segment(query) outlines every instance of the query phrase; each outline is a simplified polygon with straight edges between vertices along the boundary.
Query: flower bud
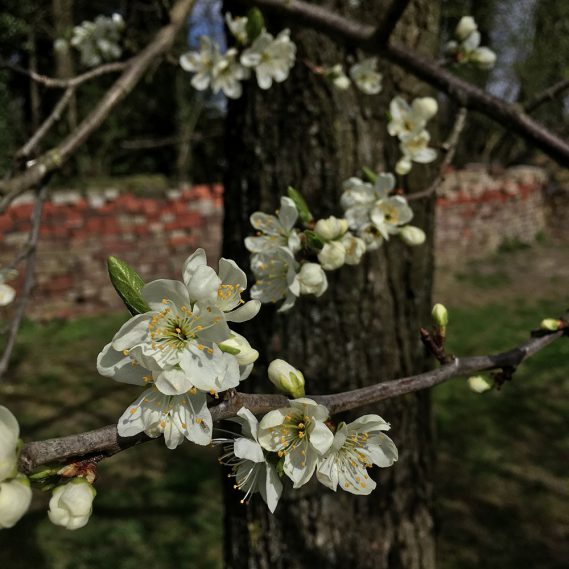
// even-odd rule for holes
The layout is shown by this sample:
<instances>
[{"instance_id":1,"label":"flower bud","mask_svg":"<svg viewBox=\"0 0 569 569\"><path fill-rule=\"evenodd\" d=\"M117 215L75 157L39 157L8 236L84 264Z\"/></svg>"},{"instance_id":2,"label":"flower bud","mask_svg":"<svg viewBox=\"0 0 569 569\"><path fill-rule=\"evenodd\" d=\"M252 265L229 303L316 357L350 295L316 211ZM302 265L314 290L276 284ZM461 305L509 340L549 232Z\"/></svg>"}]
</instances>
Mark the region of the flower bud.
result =
<instances>
[{"instance_id":1,"label":"flower bud","mask_svg":"<svg viewBox=\"0 0 569 569\"><path fill-rule=\"evenodd\" d=\"M553 331L558 331L561 327L562 322L560 320L556 319L548 318L549 319L545 319L540 323L540 327L542 330Z\"/></svg>"},{"instance_id":2,"label":"flower bud","mask_svg":"<svg viewBox=\"0 0 569 569\"><path fill-rule=\"evenodd\" d=\"M399 233L399 236L406 245L411 246L417 246L421 245L425 242L426 236L423 230L415 226L407 225L402 228Z\"/></svg>"},{"instance_id":3,"label":"flower bud","mask_svg":"<svg viewBox=\"0 0 569 569\"><path fill-rule=\"evenodd\" d=\"M438 103L434 98L430 97L415 98L412 103L412 109L422 118L426 121L430 120L438 111Z\"/></svg>"},{"instance_id":4,"label":"flower bud","mask_svg":"<svg viewBox=\"0 0 569 569\"><path fill-rule=\"evenodd\" d=\"M322 295L327 290L328 284L326 274L320 265L316 263L312 263L308 262L303 264L297 277L300 289L300 294L313 294L318 297Z\"/></svg>"},{"instance_id":5,"label":"flower bud","mask_svg":"<svg viewBox=\"0 0 569 569\"><path fill-rule=\"evenodd\" d=\"M268 368L268 373L269 379L279 390L296 398L304 397L305 393L305 382L303 374L297 369L282 359L276 359L271 362Z\"/></svg>"},{"instance_id":6,"label":"flower bud","mask_svg":"<svg viewBox=\"0 0 569 569\"><path fill-rule=\"evenodd\" d=\"M341 242L337 241L332 241L325 244L321 251L318 254L318 259L323 269L330 271L340 268L345 262L346 252Z\"/></svg>"},{"instance_id":7,"label":"flower bud","mask_svg":"<svg viewBox=\"0 0 569 569\"><path fill-rule=\"evenodd\" d=\"M448 324L448 312L445 306L438 303L433 306L432 312L432 317L436 325L441 328L445 328Z\"/></svg>"},{"instance_id":8,"label":"flower bud","mask_svg":"<svg viewBox=\"0 0 569 569\"><path fill-rule=\"evenodd\" d=\"M342 237L341 242L345 250L345 264L352 265L356 265L360 263L362 257L366 250L366 244L364 240L353 235L352 233L348 232Z\"/></svg>"},{"instance_id":9,"label":"flower bud","mask_svg":"<svg viewBox=\"0 0 569 569\"><path fill-rule=\"evenodd\" d=\"M493 68L496 62L496 54L490 49L486 47L479 47L473 51L469 58L470 62L480 69L484 70L488 70Z\"/></svg>"},{"instance_id":10,"label":"flower bud","mask_svg":"<svg viewBox=\"0 0 569 569\"><path fill-rule=\"evenodd\" d=\"M407 157L403 157L396 163L395 168L396 173L401 176L407 175L410 171L412 167L411 159L410 161Z\"/></svg>"},{"instance_id":11,"label":"flower bud","mask_svg":"<svg viewBox=\"0 0 569 569\"><path fill-rule=\"evenodd\" d=\"M259 353L257 350L253 349L247 339L241 335L232 331L229 339L219 344L219 347L225 352L224 348L229 348L229 353L233 353L237 360L240 366L245 366L253 363L258 359Z\"/></svg>"},{"instance_id":12,"label":"flower bud","mask_svg":"<svg viewBox=\"0 0 569 569\"><path fill-rule=\"evenodd\" d=\"M0 307L5 306L11 303L14 299L16 295L16 292L14 288L4 283L0 283Z\"/></svg>"},{"instance_id":13,"label":"flower bud","mask_svg":"<svg viewBox=\"0 0 569 569\"><path fill-rule=\"evenodd\" d=\"M326 219L318 220L314 229L316 233L324 239L328 241L334 240L340 238L348 229L348 224L347 220L333 216L331 216Z\"/></svg>"},{"instance_id":14,"label":"flower bud","mask_svg":"<svg viewBox=\"0 0 569 569\"><path fill-rule=\"evenodd\" d=\"M477 393L482 393L492 389L492 385L482 376L473 376L467 379L468 383L471 390Z\"/></svg>"},{"instance_id":15,"label":"flower bud","mask_svg":"<svg viewBox=\"0 0 569 569\"><path fill-rule=\"evenodd\" d=\"M18 443L19 433L19 426L17 421L13 414L4 406L0 406L0 482L15 475L17 470L17 457L16 448Z\"/></svg>"},{"instance_id":16,"label":"flower bud","mask_svg":"<svg viewBox=\"0 0 569 569\"><path fill-rule=\"evenodd\" d=\"M469 16L463 16L458 23L455 29L455 35L460 41L464 41L470 34L477 30L477 25L473 17Z\"/></svg>"},{"instance_id":17,"label":"flower bud","mask_svg":"<svg viewBox=\"0 0 569 569\"><path fill-rule=\"evenodd\" d=\"M29 481L25 476L20 474L16 478L0 483L0 529L11 528L19 521L29 508L31 502L32 494Z\"/></svg>"},{"instance_id":18,"label":"flower bud","mask_svg":"<svg viewBox=\"0 0 569 569\"><path fill-rule=\"evenodd\" d=\"M344 72L343 68L341 64L337 64L332 67L325 70L325 77L337 88L341 90L345 90L349 88L351 83L350 80Z\"/></svg>"},{"instance_id":19,"label":"flower bud","mask_svg":"<svg viewBox=\"0 0 569 569\"><path fill-rule=\"evenodd\" d=\"M62 486L58 486L53 492L49 505L48 515L51 522L57 525L64 527L69 530L75 530L84 527L88 522L92 513L92 504L96 494L95 489L84 478L75 478L70 482Z\"/></svg>"}]
</instances>

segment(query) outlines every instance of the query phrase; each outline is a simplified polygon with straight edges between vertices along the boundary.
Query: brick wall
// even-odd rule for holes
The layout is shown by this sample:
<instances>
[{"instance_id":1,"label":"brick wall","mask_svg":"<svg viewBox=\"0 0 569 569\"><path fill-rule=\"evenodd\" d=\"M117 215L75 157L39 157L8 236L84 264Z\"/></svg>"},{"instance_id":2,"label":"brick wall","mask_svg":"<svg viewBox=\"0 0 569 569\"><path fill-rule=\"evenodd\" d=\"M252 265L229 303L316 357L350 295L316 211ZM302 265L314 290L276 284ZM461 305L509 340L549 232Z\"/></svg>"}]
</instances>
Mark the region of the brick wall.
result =
<instances>
[{"instance_id":1,"label":"brick wall","mask_svg":"<svg viewBox=\"0 0 569 569\"><path fill-rule=\"evenodd\" d=\"M218 258L221 239L222 207L222 188L217 185L188 187L149 197L140 197L110 189L96 192L61 191L52 193L44 208L37 264L37 284L29 311L31 317L44 319L90 313L122 305L108 280L105 260L110 255L117 255L135 267L147 281L156 278L179 278L182 264L188 254L198 247L204 247L212 263ZM454 263L489 254L505 240L532 241L544 228L543 187L546 180L541 170L526 167L507 170L499 176L491 176L478 168L449 173L437 202L436 250L439 263ZM0 219L0 267L13 259L27 239L33 202L32 196L22 196Z\"/></svg>"}]
</instances>

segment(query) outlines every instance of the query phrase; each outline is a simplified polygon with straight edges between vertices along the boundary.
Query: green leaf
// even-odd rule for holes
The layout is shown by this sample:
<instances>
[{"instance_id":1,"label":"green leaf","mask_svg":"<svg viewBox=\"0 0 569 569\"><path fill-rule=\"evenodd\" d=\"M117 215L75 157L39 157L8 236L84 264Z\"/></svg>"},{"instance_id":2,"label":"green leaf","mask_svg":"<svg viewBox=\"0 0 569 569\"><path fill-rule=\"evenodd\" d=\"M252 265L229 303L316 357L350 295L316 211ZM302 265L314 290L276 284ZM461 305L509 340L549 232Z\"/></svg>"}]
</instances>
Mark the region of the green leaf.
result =
<instances>
[{"instance_id":1,"label":"green leaf","mask_svg":"<svg viewBox=\"0 0 569 569\"><path fill-rule=\"evenodd\" d=\"M310 211L306 202L300 192L295 189L290 185L287 190L288 197L293 200L297 209L299 213L300 220L304 223L309 223L313 220L313 216Z\"/></svg>"},{"instance_id":2,"label":"green leaf","mask_svg":"<svg viewBox=\"0 0 569 569\"><path fill-rule=\"evenodd\" d=\"M370 169L365 166L362 167L362 168L364 175L368 180L369 182L374 183L376 182L377 178L377 174Z\"/></svg>"},{"instance_id":3,"label":"green leaf","mask_svg":"<svg viewBox=\"0 0 569 569\"><path fill-rule=\"evenodd\" d=\"M306 240L306 246L315 250L319 251L325 246L325 242L316 232L309 230L305 230L304 233Z\"/></svg>"},{"instance_id":4,"label":"green leaf","mask_svg":"<svg viewBox=\"0 0 569 569\"><path fill-rule=\"evenodd\" d=\"M253 43L262 32L264 30L265 26L264 18L261 12L258 8L253 8L248 11L247 17L247 21L246 30L249 42Z\"/></svg>"},{"instance_id":5,"label":"green leaf","mask_svg":"<svg viewBox=\"0 0 569 569\"><path fill-rule=\"evenodd\" d=\"M151 309L146 302L141 296L140 292L145 283L138 273L125 262L111 255L107 260L107 265L110 279L116 291L125 304L127 308L133 316L139 314L149 311Z\"/></svg>"}]
</instances>

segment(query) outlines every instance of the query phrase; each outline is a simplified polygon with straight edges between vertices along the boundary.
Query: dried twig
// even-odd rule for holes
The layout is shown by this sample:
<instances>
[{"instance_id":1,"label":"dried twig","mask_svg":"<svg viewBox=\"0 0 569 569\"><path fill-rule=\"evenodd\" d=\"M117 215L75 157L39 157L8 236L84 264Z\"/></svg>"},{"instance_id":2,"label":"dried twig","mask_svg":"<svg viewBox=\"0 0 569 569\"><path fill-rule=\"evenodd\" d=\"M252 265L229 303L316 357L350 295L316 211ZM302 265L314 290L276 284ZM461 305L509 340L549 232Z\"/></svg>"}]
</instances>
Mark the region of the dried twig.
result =
<instances>
[{"instance_id":1,"label":"dried twig","mask_svg":"<svg viewBox=\"0 0 569 569\"><path fill-rule=\"evenodd\" d=\"M563 336L565 332L559 331L532 338L508 351L498 354L455 359L435 370L412 376L379 383L371 386L331 395L307 396L324 405L334 414L405 394L432 387L456 377L470 375L477 372L515 368L523 361ZM58 462L75 462L95 455L100 459L111 456L138 444L152 440L144 434L126 438L118 437L116 425L109 425L97 430L55 439L26 443L21 456L20 466L26 473L44 464ZM235 416L238 410L244 406L258 415L287 405L287 398L282 395L252 394L234 392L232 396L211 408L213 420L217 421Z\"/></svg>"},{"instance_id":2,"label":"dried twig","mask_svg":"<svg viewBox=\"0 0 569 569\"><path fill-rule=\"evenodd\" d=\"M26 259L26 265L24 283L15 312L8 329L8 335L2 356L0 359L0 381L8 367L15 344L17 336L27 305L34 283L34 274L38 240L44 201L47 193L47 186L43 186L39 191L36 198L34 209L32 213L32 227L27 244L22 252L23 258L17 257L14 263L20 263L22 259Z\"/></svg>"},{"instance_id":3,"label":"dried twig","mask_svg":"<svg viewBox=\"0 0 569 569\"><path fill-rule=\"evenodd\" d=\"M467 114L466 108L461 108L457 114L453 128L449 137L442 147L446 153L442 162L437 176L426 190L414 193L407 196L408 201L424 198L436 193L439 188L446 178L446 172L453 160L460 137L465 125Z\"/></svg>"},{"instance_id":4,"label":"dried twig","mask_svg":"<svg viewBox=\"0 0 569 569\"><path fill-rule=\"evenodd\" d=\"M554 100L557 96L562 95L565 91L569 89L569 79L563 79L535 96L524 104L524 109L528 114L534 111L541 105L548 101Z\"/></svg>"}]
</instances>

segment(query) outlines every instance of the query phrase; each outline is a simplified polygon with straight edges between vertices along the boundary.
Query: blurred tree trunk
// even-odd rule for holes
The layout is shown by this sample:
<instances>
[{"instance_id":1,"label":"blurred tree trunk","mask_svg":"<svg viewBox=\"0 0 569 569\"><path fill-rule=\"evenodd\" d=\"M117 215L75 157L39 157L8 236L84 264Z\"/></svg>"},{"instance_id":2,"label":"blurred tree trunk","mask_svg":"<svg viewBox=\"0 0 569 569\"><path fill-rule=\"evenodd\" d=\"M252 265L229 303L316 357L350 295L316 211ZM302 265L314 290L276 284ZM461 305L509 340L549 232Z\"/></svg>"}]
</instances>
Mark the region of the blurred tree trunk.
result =
<instances>
[{"instance_id":1,"label":"blurred tree trunk","mask_svg":"<svg viewBox=\"0 0 569 569\"><path fill-rule=\"evenodd\" d=\"M303 61L330 65L356 54L309 30L294 30L292 36L298 47L297 63L288 81L267 91L249 88L242 99L230 104L226 138L226 151L224 255L249 265L242 238L252 233L248 218L254 210L273 211L289 184L302 191L317 217L342 214L338 204L343 182L366 166L382 171L392 170L399 153L396 143L386 135L386 115L391 97L402 92L409 96L426 95L426 88L380 60L379 66L384 75L384 91L378 96L366 96L352 89L346 92L335 90L309 72ZM296 492L287 487L274 516L257 495L247 507L238 503L241 496L226 484L225 559L229 569L304 569L315 565L323 569L430 569L434 567L434 537L432 507L430 394L411 394L355 413L377 412L393 425L391 434L400 451L400 459L393 468L373 472L380 485L370 497L356 497L342 491L335 494L313 481ZM266 366L274 357L283 357L305 372L308 394L337 392L421 371L428 365L418 338L418 328L429 321L433 265L432 258L433 200L414 201L415 224L425 229L429 237L428 245L410 250L397 239L365 257L363 264L329 273L329 290L319 299L304 296L290 312L280 316L268 305L244 332L261 354L256 377L248 381L243 390L272 390L266 376ZM439 10L437 1L414 0L396 30L396 39L427 53L436 47ZM346 15L371 23L388 2L362 3L359 9L349 0L335 0L326 3ZM424 166L417 166L409 178L407 192L423 189L431 176ZM284 23L274 22L277 31Z\"/></svg>"}]
</instances>

